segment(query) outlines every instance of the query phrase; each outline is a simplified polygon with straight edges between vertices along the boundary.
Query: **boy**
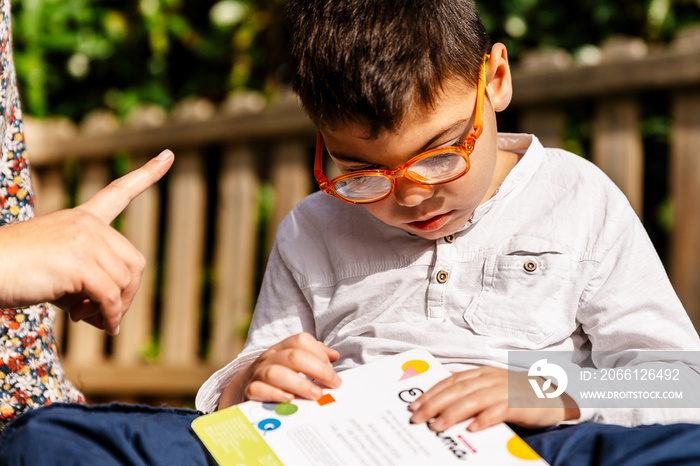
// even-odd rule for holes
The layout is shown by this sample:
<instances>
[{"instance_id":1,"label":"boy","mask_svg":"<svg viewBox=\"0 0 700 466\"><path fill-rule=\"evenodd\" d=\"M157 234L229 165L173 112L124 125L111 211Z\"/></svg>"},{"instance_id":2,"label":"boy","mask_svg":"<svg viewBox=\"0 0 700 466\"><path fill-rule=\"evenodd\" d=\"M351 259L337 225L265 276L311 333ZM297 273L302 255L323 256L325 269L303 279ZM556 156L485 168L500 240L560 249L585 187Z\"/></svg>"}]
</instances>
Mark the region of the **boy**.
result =
<instances>
[{"instance_id":1,"label":"boy","mask_svg":"<svg viewBox=\"0 0 700 466\"><path fill-rule=\"evenodd\" d=\"M479 430L504 420L525 427L548 427L567 421L591 421L629 425L699 420L694 410L580 410L568 395L561 396L559 406L543 409L508 407L507 350L611 351L632 350L700 350L699 338L673 291L645 232L623 195L591 164L564 151L544 149L532 135L497 135L495 114L508 106L512 91L506 49L501 43L489 48L486 33L470 1L369 2L349 1L291 1L293 58L297 69L294 87L319 131L315 174L323 191L304 199L280 226L245 349L240 357L212 377L200 390L196 406L206 412L247 400L286 402L296 396L315 400L322 394L312 379L334 388L340 383L334 372L415 347L424 347L457 373L412 404L413 422L431 421L430 428L439 431L475 415L470 430ZM324 145L343 175L329 182L321 170Z\"/></svg>"},{"instance_id":2,"label":"boy","mask_svg":"<svg viewBox=\"0 0 700 466\"><path fill-rule=\"evenodd\" d=\"M582 422L633 424L698 420L695 410L581 410L568 394L546 409L516 409L508 406L507 350L699 350L700 343L641 225L623 195L590 163L559 150L545 150L532 135L496 135L495 112L505 109L511 98L511 78L504 45L489 46L485 31L469 0L362 1L358 0L294 0L289 3L297 92L319 131L315 174L322 190L301 202L280 226L243 354L204 383L196 402L199 410L210 413L246 399L282 402L298 397L317 399L322 391L311 379L331 388L339 386L338 371L419 346L428 350L456 373L412 403L412 422L427 422L436 432L473 416L470 430L479 430L502 420L525 427L549 427L566 421L580 425L546 431L521 431L527 440L549 463L585 464L601 462L639 464L663 454L663 461L697 461L699 455L685 447L698 443L700 431L695 424L630 428ZM12 459L38 463L46 457L98 462L110 458L140 458L147 464L207 464L187 428L197 413L128 407L78 408L56 406L25 415L9 427L0 445ZM329 181L323 173L324 145L344 175ZM44 448L26 452L16 445L39 438ZM80 441L81 451L57 439ZM76 428L66 429L64 419L70 417Z\"/></svg>"}]
</instances>

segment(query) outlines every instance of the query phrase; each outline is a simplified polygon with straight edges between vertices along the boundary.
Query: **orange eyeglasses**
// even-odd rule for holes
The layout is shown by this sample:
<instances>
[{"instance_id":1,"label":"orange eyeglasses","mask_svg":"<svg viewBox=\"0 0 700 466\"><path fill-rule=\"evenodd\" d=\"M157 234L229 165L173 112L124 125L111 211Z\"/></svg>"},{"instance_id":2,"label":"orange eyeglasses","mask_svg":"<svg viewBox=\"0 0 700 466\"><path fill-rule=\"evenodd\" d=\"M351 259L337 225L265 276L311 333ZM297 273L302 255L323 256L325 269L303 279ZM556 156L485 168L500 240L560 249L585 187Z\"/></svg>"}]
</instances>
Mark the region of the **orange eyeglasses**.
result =
<instances>
[{"instance_id":1,"label":"orange eyeglasses","mask_svg":"<svg viewBox=\"0 0 700 466\"><path fill-rule=\"evenodd\" d=\"M477 96L474 114L475 119L473 128L460 145L436 148L422 153L414 157L397 169L391 170L372 169L355 171L341 175L329 181L323 173L322 164L324 143L320 131L318 131L315 157L314 174L321 191L352 204L366 204L379 201L391 195L395 188L397 178L405 177L417 183L428 185L437 185L455 180L467 173L470 167L469 157L472 153L476 142L482 131L484 102L485 98L485 65L490 57L487 53L484 57L480 70L477 86Z\"/></svg>"}]
</instances>

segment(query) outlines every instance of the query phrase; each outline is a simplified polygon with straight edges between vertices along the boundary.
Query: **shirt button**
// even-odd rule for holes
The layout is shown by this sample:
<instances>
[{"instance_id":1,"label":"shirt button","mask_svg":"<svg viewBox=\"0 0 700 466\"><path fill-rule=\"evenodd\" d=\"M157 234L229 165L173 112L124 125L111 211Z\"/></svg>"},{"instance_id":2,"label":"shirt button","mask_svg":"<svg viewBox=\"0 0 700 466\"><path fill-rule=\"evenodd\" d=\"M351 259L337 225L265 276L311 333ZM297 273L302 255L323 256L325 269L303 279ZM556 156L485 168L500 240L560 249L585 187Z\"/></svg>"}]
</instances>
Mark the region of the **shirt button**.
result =
<instances>
[{"instance_id":1,"label":"shirt button","mask_svg":"<svg viewBox=\"0 0 700 466\"><path fill-rule=\"evenodd\" d=\"M445 237L444 238L447 243L453 243L455 240L455 236L453 235L449 235Z\"/></svg>"},{"instance_id":2,"label":"shirt button","mask_svg":"<svg viewBox=\"0 0 700 466\"><path fill-rule=\"evenodd\" d=\"M530 272L534 272L537 268L537 264L536 262L532 260L529 260L524 263L524 267L525 271Z\"/></svg>"},{"instance_id":3,"label":"shirt button","mask_svg":"<svg viewBox=\"0 0 700 466\"><path fill-rule=\"evenodd\" d=\"M449 276L447 272L445 271L439 271L436 277L438 282L442 284L443 284L447 281Z\"/></svg>"}]
</instances>

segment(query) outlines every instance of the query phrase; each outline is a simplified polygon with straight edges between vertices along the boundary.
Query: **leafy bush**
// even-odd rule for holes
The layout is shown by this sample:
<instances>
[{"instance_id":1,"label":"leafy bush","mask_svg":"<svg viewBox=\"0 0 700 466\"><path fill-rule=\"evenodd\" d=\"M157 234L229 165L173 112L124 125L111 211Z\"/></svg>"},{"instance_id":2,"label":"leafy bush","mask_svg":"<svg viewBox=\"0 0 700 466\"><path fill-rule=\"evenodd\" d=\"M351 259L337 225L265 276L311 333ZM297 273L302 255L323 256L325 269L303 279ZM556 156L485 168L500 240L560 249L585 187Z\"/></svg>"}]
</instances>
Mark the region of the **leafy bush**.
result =
<instances>
[{"instance_id":1,"label":"leafy bush","mask_svg":"<svg viewBox=\"0 0 700 466\"><path fill-rule=\"evenodd\" d=\"M78 120L93 108L106 107L123 116L142 102L155 103L167 109L184 96L199 95L217 101L233 90L246 87L269 93L281 82L285 82L286 46L282 12L285 0L13 0L15 58L25 111L36 116L59 114ZM573 0L566 2L555 0L477 0L477 6L494 41L505 42L514 61L524 50L545 46L562 47L585 59L598 43L612 35L625 34L642 37L651 42L669 40L680 27L700 21L700 2L696 0Z\"/></svg>"},{"instance_id":2,"label":"leafy bush","mask_svg":"<svg viewBox=\"0 0 700 466\"><path fill-rule=\"evenodd\" d=\"M197 95L219 100L230 90L246 86L264 91L270 84L268 77L273 76L276 51L283 43L267 43L272 31L278 30L281 3L274 0L143 0L125 2L86 0L15 0L13 4L13 30L16 64L25 110L36 116L61 114L77 120L93 108L106 107L124 116L141 102L150 102L168 108L184 96Z\"/></svg>"}]
</instances>

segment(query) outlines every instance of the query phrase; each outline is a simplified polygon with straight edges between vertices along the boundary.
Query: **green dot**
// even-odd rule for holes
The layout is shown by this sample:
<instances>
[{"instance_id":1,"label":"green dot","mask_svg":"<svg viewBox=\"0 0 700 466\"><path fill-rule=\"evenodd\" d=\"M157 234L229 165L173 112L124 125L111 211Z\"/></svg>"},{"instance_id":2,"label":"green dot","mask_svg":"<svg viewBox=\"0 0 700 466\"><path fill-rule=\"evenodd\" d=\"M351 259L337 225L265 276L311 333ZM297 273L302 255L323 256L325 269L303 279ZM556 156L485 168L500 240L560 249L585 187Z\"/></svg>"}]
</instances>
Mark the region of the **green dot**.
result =
<instances>
[{"instance_id":1,"label":"green dot","mask_svg":"<svg viewBox=\"0 0 700 466\"><path fill-rule=\"evenodd\" d=\"M289 403L281 403L275 407L274 411L279 415L285 416L293 414L299 409L296 405Z\"/></svg>"}]
</instances>

